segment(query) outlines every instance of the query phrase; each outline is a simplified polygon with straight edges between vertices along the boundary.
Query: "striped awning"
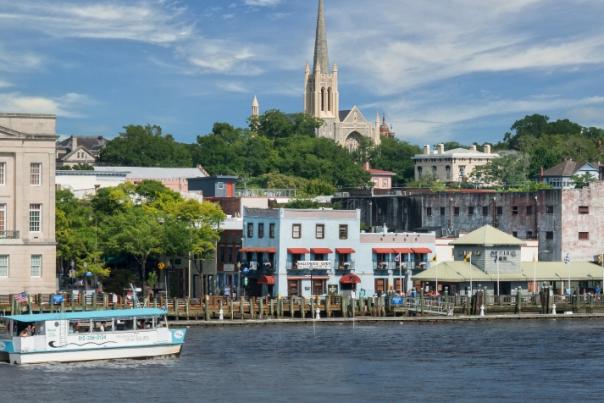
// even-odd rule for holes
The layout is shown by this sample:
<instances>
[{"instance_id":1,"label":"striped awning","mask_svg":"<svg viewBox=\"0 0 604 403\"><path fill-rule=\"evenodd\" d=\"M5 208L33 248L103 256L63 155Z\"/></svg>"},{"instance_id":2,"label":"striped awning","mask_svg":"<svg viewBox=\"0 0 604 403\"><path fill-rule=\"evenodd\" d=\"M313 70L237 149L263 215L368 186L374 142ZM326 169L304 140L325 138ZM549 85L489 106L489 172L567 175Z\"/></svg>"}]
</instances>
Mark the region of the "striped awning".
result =
<instances>
[{"instance_id":1,"label":"striped awning","mask_svg":"<svg viewBox=\"0 0 604 403\"><path fill-rule=\"evenodd\" d=\"M413 253L413 249L411 248L393 248L394 253L401 254L409 254Z\"/></svg>"},{"instance_id":2,"label":"striped awning","mask_svg":"<svg viewBox=\"0 0 604 403\"><path fill-rule=\"evenodd\" d=\"M432 253L432 250L428 248L413 248L413 253L420 254L428 254Z\"/></svg>"},{"instance_id":3,"label":"striped awning","mask_svg":"<svg viewBox=\"0 0 604 403\"><path fill-rule=\"evenodd\" d=\"M380 254L390 254L395 253L392 248L373 248L373 253Z\"/></svg>"},{"instance_id":4,"label":"striped awning","mask_svg":"<svg viewBox=\"0 0 604 403\"><path fill-rule=\"evenodd\" d=\"M330 254L334 252L331 249L327 248L311 248L310 251L314 254Z\"/></svg>"},{"instance_id":5,"label":"striped awning","mask_svg":"<svg viewBox=\"0 0 604 403\"><path fill-rule=\"evenodd\" d=\"M287 251L290 254L304 254L309 253L309 250L305 248L288 248Z\"/></svg>"}]
</instances>

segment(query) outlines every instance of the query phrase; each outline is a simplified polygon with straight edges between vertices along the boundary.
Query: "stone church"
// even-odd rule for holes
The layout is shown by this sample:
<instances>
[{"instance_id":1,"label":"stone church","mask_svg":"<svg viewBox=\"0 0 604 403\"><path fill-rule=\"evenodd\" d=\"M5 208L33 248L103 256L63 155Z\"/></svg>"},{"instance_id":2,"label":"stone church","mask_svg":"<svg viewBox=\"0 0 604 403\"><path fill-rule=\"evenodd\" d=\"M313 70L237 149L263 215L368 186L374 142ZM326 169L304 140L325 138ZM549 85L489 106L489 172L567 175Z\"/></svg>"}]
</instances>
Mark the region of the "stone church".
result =
<instances>
[{"instance_id":1,"label":"stone church","mask_svg":"<svg viewBox=\"0 0 604 403\"><path fill-rule=\"evenodd\" d=\"M370 139L373 144L378 145L380 141L381 135L389 137L394 135L378 114L374 123L368 121L359 108L355 106L346 110L340 110L338 83L338 69L336 64L330 66L329 59L323 0L319 0L313 66L306 65L305 73L304 102L304 113L323 120L324 124L317 130L317 136L329 138L350 150L356 149L363 138ZM255 96L252 106L252 115L259 115L259 105Z\"/></svg>"}]
</instances>

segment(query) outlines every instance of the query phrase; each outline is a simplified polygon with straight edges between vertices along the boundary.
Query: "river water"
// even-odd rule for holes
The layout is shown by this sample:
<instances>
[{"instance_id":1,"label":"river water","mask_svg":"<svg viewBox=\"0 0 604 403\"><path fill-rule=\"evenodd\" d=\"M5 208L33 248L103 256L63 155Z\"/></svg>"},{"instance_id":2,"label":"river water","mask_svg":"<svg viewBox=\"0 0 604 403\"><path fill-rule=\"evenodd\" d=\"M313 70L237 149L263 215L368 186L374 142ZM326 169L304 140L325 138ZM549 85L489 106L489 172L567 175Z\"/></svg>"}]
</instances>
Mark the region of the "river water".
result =
<instances>
[{"instance_id":1,"label":"river water","mask_svg":"<svg viewBox=\"0 0 604 403\"><path fill-rule=\"evenodd\" d=\"M204 401L299 402L343 401L347 402L451 400L456 401L516 401L537 400L557 401L602 400L604 389L604 321L533 321L431 324L311 325L191 328L187 336L187 342L180 358L24 366L0 365L0 402L76 401L89 402L200 402Z\"/></svg>"}]
</instances>

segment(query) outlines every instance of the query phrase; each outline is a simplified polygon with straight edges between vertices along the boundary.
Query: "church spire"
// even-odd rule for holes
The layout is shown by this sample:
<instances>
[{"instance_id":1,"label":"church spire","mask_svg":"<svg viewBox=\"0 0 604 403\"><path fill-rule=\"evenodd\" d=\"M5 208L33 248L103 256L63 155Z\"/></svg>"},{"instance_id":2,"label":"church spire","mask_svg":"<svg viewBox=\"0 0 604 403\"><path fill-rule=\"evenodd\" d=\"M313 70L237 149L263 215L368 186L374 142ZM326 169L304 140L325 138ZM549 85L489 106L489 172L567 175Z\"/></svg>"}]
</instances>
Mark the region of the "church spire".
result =
<instances>
[{"instance_id":1,"label":"church spire","mask_svg":"<svg viewBox=\"0 0 604 403\"><path fill-rule=\"evenodd\" d=\"M324 12L324 0L319 0L319 4L316 35L314 57L314 67L315 72L319 67L322 73L328 73L329 69L329 63L326 30Z\"/></svg>"}]
</instances>

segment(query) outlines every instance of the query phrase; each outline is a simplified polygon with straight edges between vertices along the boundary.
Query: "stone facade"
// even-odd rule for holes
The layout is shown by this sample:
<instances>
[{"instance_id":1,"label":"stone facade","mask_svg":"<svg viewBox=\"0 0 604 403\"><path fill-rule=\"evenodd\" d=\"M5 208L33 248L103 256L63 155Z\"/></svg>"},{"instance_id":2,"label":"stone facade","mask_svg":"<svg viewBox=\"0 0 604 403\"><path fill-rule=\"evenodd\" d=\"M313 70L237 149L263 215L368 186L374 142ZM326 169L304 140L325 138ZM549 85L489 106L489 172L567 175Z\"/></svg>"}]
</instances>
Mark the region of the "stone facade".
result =
<instances>
[{"instance_id":1,"label":"stone facade","mask_svg":"<svg viewBox=\"0 0 604 403\"><path fill-rule=\"evenodd\" d=\"M477 150L476 145L468 149L459 148L447 151L443 144L439 144L433 153L429 145L424 146L424 152L413 157L415 165L415 180L418 181L423 178L430 177L445 182L462 182L467 180L476 167L487 164L491 160L500 156L491 152L491 145L485 145L483 152Z\"/></svg>"},{"instance_id":2,"label":"stone facade","mask_svg":"<svg viewBox=\"0 0 604 403\"><path fill-rule=\"evenodd\" d=\"M53 293L56 289L55 197L55 136L56 119L55 115L10 114L0 114L0 295L19 293L25 291L31 294L40 293Z\"/></svg>"},{"instance_id":3,"label":"stone facade","mask_svg":"<svg viewBox=\"0 0 604 403\"><path fill-rule=\"evenodd\" d=\"M340 110L338 83L338 67L334 64L330 69L328 53L323 0L319 0L319 6L315 44L313 69L307 63L305 71L304 113L323 120L324 124L317 131L318 136L328 138L351 150L356 150L363 138L369 138L373 144L380 144L380 131L381 123L379 115L374 123L368 121L359 109L355 106L349 110Z\"/></svg>"}]
</instances>

